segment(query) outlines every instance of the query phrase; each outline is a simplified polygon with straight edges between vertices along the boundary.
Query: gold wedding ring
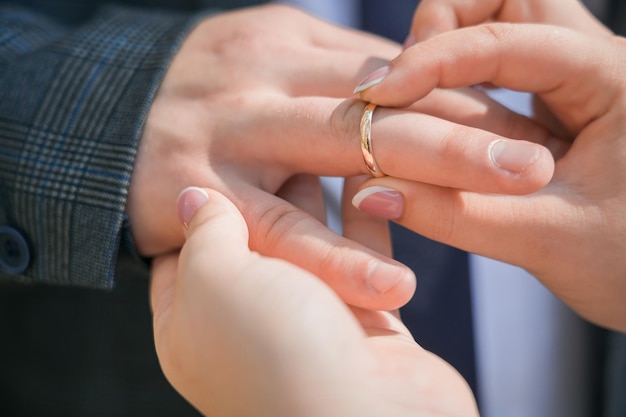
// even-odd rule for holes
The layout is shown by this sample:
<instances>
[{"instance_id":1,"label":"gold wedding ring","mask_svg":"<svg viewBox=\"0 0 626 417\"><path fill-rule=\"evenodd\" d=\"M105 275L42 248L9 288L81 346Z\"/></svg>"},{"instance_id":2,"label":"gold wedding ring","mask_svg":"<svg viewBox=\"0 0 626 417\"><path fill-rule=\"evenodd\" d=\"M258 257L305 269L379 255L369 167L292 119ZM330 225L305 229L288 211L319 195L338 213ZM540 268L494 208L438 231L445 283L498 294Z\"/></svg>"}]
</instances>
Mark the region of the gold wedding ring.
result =
<instances>
[{"instance_id":1,"label":"gold wedding ring","mask_svg":"<svg viewBox=\"0 0 626 417\"><path fill-rule=\"evenodd\" d=\"M361 147L363 158L369 172L374 177L384 177L385 175L379 168L374 158L371 137L371 129L373 114L377 106L376 104L368 103L365 108L360 123Z\"/></svg>"}]
</instances>

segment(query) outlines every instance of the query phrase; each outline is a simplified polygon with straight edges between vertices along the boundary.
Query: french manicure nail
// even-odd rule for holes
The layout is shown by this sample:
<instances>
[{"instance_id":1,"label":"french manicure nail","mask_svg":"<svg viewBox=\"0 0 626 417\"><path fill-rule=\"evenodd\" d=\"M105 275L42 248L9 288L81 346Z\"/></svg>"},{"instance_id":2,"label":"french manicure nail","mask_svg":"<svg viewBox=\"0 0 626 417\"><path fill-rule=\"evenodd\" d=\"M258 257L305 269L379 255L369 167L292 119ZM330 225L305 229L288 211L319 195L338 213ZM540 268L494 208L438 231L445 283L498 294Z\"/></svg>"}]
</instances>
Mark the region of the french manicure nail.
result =
<instances>
[{"instance_id":1,"label":"french manicure nail","mask_svg":"<svg viewBox=\"0 0 626 417\"><path fill-rule=\"evenodd\" d=\"M384 294L398 284L406 273L403 269L391 264L376 260L369 263L367 281L370 287L380 294Z\"/></svg>"},{"instance_id":2,"label":"french manicure nail","mask_svg":"<svg viewBox=\"0 0 626 417\"><path fill-rule=\"evenodd\" d=\"M360 82L358 86L354 89L353 94L357 94L369 88L378 84L383 81L390 71L390 66L385 66L378 69L367 76Z\"/></svg>"},{"instance_id":3,"label":"french manicure nail","mask_svg":"<svg viewBox=\"0 0 626 417\"><path fill-rule=\"evenodd\" d=\"M496 140L489 146L489 155L493 163L499 168L515 174L519 174L524 172L526 168L536 162L540 153L538 145L526 142L513 140Z\"/></svg>"},{"instance_id":4,"label":"french manicure nail","mask_svg":"<svg viewBox=\"0 0 626 417\"><path fill-rule=\"evenodd\" d=\"M388 219L396 219L401 216L404 208L404 199L402 194L396 190L390 188L379 186L371 186L360 191L352 198L352 203L357 209L376 216Z\"/></svg>"},{"instance_id":5,"label":"french manicure nail","mask_svg":"<svg viewBox=\"0 0 626 417\"><path fill-rule=\"evenodd\" d=\"M179 194L177 206L179 217L184 227L188 228L191 219L198 209L204 205L208 200L209 197L205 190L197 187L188 187Z\"/></svg>"}]
</instances>

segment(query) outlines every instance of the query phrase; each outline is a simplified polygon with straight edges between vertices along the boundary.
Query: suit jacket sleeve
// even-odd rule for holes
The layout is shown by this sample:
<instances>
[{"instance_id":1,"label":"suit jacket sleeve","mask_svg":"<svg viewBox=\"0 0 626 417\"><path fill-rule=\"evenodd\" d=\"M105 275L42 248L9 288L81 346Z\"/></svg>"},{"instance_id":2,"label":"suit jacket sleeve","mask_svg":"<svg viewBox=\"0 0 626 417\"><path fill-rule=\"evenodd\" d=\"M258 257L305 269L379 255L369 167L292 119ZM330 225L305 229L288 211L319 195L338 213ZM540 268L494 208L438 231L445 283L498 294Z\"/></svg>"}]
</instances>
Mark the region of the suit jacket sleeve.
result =
<instances>
[{"instance_id":1,"label":"suit jacket sleeve","mask_svg":"<svg viewBox=\"0 0 626 417\"><path fill-rule=\"evenodd\" d=\"M0 280L110 288L113 284L116 262L121 246L129 236L124 213L132 170L143 125L152 100L169 63L185 36L201 16L161 14L138 9L107 8L100 11L86 23L75 27L65 27L48 18L23 9L6 6L0 8L0 224L20 232L27 243L30 254L28 267L20 273L0 271Z\"/></svg>"}]
</instances>

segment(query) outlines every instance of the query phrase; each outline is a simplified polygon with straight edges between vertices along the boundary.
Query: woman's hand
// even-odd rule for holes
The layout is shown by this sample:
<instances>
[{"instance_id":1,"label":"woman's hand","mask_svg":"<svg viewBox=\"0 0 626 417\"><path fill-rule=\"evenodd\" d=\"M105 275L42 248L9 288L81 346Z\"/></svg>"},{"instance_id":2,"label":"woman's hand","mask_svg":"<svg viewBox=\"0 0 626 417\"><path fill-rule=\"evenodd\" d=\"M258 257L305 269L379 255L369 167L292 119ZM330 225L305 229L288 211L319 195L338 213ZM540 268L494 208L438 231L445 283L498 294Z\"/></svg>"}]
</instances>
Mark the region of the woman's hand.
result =
<instances>
[{"instance_id":1,"label":"woman's hand","mask_svg":"<svg viewBox=\"0 0 626 417\"><path fill-rule=\"evenodd\" d=\"M583 32L591 35L610 36L611 32L604 26L577 0L450 0L421 0L415 12L410 32L405 43L406 48L416 43L428 39L438 34L459 28L493 22L536 23L548 24L565 27Z\"/></svg>"},{"instance_id":2,"label":"woman's hand","mask_svg":"<svg viewBox=\"0 0 626 417\"><path fill-rule=\"evenodd\" d=\"M455 246L526 268L571 307L590 320L615 329L626 330L626 187L626 39L619 37L600 37L557 26L495 23L451 31L414 45L392 62L386 79L362 92L363 99L387 106L405 106L428 94L433 88L454 88L488 82L498 86L537 94L572 144L557 161L553 179L543 190L527 196L509 196L477 193L390 178L367 181L355 202L367 211L376 185L401 193L386 192L397 200L404 198L404 212L395 220L419 233Z\"/></svg>"},{"instance_id":3,"label":"woman's hand","mask_svg":"<svg viewBox=\"0 0 626 417\"><path fill-rule=\"evenodd\" d=\"M174 387L192 404L207 416L270 416L274 417L367 416L477 416L476 407L469 388L458 374L444 361L419 347L394 313L370 311L349 307L323 282L308 272L284 261L265 257L249 250L246 223L234 205L219 193L206 189L188 189L180 196L179 209L183 223L188 223L185 243L180 254L165 255L154 259L151 293L157 353L164 372ZM351 238L364 239L362 223L385 223L353 210L348 214L347 232ZM379 249L389 253L389 238L378 241Z\"/></svg>"}]
</instances>

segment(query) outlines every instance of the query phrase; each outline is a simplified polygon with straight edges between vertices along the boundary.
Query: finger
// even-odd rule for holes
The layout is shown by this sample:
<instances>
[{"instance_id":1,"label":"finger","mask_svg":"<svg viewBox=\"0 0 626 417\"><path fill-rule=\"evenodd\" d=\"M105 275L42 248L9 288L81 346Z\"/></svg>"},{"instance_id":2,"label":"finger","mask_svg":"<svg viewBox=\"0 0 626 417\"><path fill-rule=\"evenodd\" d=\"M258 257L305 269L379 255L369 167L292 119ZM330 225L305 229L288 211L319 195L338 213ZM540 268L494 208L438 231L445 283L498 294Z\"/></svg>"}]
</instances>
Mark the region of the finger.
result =
<instances>
[{"instance_id":1,"label":"finger","mask_svg":"<svg viewBox=\"0 0 626 417\"><path fill-rule=\"evenodd\" d=\"M204 202L196 203L198 196L189 196L186 189L179 199L179 212L182 219L191 216L186 212L192 212L191 218L185 224L186 241L180 255L181 275L189 277L193 280L208 280L214 288L229 288L233 291L242 291L249 292L256 284L250 283L243 288L235 289L233 279L241 279L253 281L275 276L274 282L261 283L260 286L279 287L278 282L291 278L289 274L306 276L305 280L318 279L293 265L278 260L266 259L251 251L249 247L250 235L244 218L235 205L222 194L208 189L202 189L206 196Z\"/></svg>"},{"instance_id":2,"label":"finger","mask_svg":"<svg viewBox=\"0 0 626 417\"><path fill-rule=\"evenodd\" d=\"M521 194L534 191L545 185L552 176L553 162L549 150L532 143L508 140L500 135L430 116L409 111L377 108L372 123L372 138L375 157L384 173L398 177L447 186L483 191ZM252 118L234 120L221 126L232 126L229 131L220 133L232 139L225 145L233 148L225 153L232 152L254 164L272 164L289 172L305 172L330 176L351 176L367 173L360 145L360 123L365 103L353 100L343 101L319 98L300 98L269 102L266 98L262 103ZM487 119L489 115L477 116L473 108L464 113L459 118L475 124ZM532 142L542 142L545 130L529 129L525 138ZM263 147L247 142L258 137L268 138Z\"/></svg>"},{"instance_id":3,"label":"finger","mask_svg":"<svg viewBox=\"0 0 626 417\"><path fill-rule=\"evenodd\" d=\"M328 287L322 284L319 278L290 263L277 259L260 256L249 248L247 227L244 218L235 205L222 194L208 189L203 189L207 196L207 202L195 211L186 229L186 241L179 256L178 283L186 291L197 289L205 292L197 296L203 297L202 303L212 305L214 309L219 310L218 305L236 315L233 319L247 319L249 309L267 309L268 305L278 310L287 310L301 307L302 297L312 297L311 305L315 304L314 299L319 296L318 301L327 302L335 308L345 309L344 305ZM171 263L164 268L162 273L172 273ZM165 264L161 262L156 267L161 267ZM179 202L186 197L182 194Z\"/></svg>"},{"instance_id":4,"label":"finger","mask_svg":"<svg viewBox=\"0 0 626 417\"><path fill-rule=\"evenodd\" d=\"M377 54L321 48L306 42L286 36L278 39L267 45L255 39L250 39L220 55L207 60L196 67L185 69L186 73L195 72L195 76L206 76L203 68L213 63L212 59L220 59L220 64L213 67L208 83L213 88L212 101L221 104L220 100L228 94L235 92L241 94L235 97L239 100L249 98L251 91L260 92L264 90L287 96L317 96L346 98L353 95L353 86L369 73L386 64L399 53L399 49L376 51ZM276 57L289 57L278 62ZM248 53L242 54L240 49L245 49ZM223 80L231 80L230 84ZM256 67L255 71L249 70Z\"/></svg>"},{"instance_id":5,"label":"finger","mask_svg":"<svg viewBox=\"0 0 626 417\"><path fill-rule=\"evenodd\" d=\"M497 12L505 0L464 1L448 0L421 0L414 14L411 26L411 32L415 38L415 41L420 42L441 33L447 32L462 27L482 23Z\"/></svg>"},{"instance_id":6,"label":"finger","mask_svg":"<svg viewBox=\"0 0 626 417\"><path fill-rule=\"evenodd\" d=\"M308 46L300 51L300 56L293 57L287 62L282 61L281 66L272 75L272 81L276 86L275 92L285 93L293 97L312 96L346 98L353 96L353 86L373 71L388 64L388 62L399 54L400 50L395 48L390 52L375 50L377 54L346 51L337 51L318 48L312 49Z\"/></svg>"},{"instance_id":7,"label":"finger","mask_svg":"<svg viewBox=\"0 0 626 417\"><path fill-rule=\"evenodd\" d=\"M529 196L511 196L479 194L390 178L368 180L364 187L378 186L404 196L403 213L395 219L400 224L429 238L481 255L525 268L567 304L588 319L620 328L614 317L622 317L623 303L615 294L623 294L623 285L609 286L592 282L589 277L594 275L589 265L611 265L619 269L621 252L615 250L615 241L605 237L606 215L587 199L571 195L571 191L561 183L552 184L540 192ZM367 187L359 193L369 192ZM587 246L585 242L595 242ZM367 209L367 204L361 206Z\"/></svg>"},{"instance_id":8,"label":"finger","mask_svg":"<svg viewBox=\"0 0 626 417\"><path fill-rule=\"evenodd\" d=\"M268 380L280 384L291 379L283 372L285 368L298 374L308 371L307 375L327 381L339 373L336 367L344 357L344 348L358 356L367 354L363 348L364 334L344 303L315 276L287 262L262 256L249 250L245 222L236 207L220 193L205 188L206 198L204 204L198 204L196 190L185 190L179 200L179 211L188 227L177 270L169 268L156 272L176 275L175 301L168 315L162 317L156 340L159 359L165 373L175 386L187 386L186 396L213 415L224 409L222 402L236 401L236 396L211 396L211 387L231 387L224 392L243 392L253 401L258 398L265 404L272 395L263 392ZM279 355L282 366L276 367L274 359ZM324 366L310 365L323 362Z\"/></svg>"},{"instance_id":9,"label":"finger","mask_svg":"<svg viewBox=\"0 0 626 417\"><path fill-rule=\"evenodd\" d=\"M588 122L589 118L605 110L614 97L615 74L606 70L607 65L623 66L623 59L613 43L568 30L549 26L533 25L489 24L446 33L408 49L391 63L391 70L381 82L362 92L362 99L383 105L402 107L411 104L437 87L454 88L489 82L501 87L540 94L570 129L574 129ZM555 106L581 109L572 120L561 114ZM607 94L597 95L598 89L606 90ZM571 50L580 51L572 55Z\"/></svg>"},{"instance_id":10,"label":"finger","mask_svg":"<svg viewBox=\"0 0 626 417\"><path fill-rule=\"evenodd\" d=\"M350 203L360 184L369 177L367 176L360 176L358 177L350 177L345 180L342 198L343 229L345 237L349 238L386 256L392 257L391 237L387 220L371 215L358 210Z\"/></svg>"},{"instance_id":11,"label":"finger","mask_svg":"<svg viewBox=\"0 0 626 417\"><path fill-rule=\"evenodd\" d=\"M233 275L232 271L236 271L237 267L250 255L247 249L247 231L244 221L234 206L218 193L210 190L184 190L191 191L196 194L185 201L180 195L178 203L179 217L184 218L185 227L189 226L191 230L187 232L187 239L186 248L183 257L185 262L192 262L201 258L198 262L215 271L224 266L223 274L216 273L215 276ZM182 253L175 252L156 257L152 260L150 294L155 326L156 338L168 330L161 326L167 326L169 310L174 300L176 288L178 271L178 260ZM204 204L205 199L211 199L209 206L196 215L198 208ZM194 221L193 228L189 225L192 214ZM200 246L204 247L201 251L195 248ZM195 229L202 229L202 233L195 231ZM202 226L197 225L202 222Z\"/></svg>"},{"instance_id":12,"label":"finger","mask_svg":"<svg viewBox=\"0 0 626 417\"><path fill-rule=\"evenodd\" d=\"M321 183L319 177L312 175L300 174L292 177L286 181L276 195L284 199L312 216L321 223L326 223L326 213Z\"/></svg>"},{"instance_id":13,"label":"finger","mask_svg":"<svg viewBox=\"0 0 626 417\"><path fill-rule=\"evenodd\" d=\"M320 20L291 7L280 5L269 5L262 8L261 13L257 10L253 20L259 24L257 31L250 27L250 12L242 11L238 13L241 25L246 25L247 29L242 31L236 39L230 41L231 46L235 42L233 47L220 51L219 60L231 60L238 65L224 65L213 68L211 76L216 79L233 79L257 82L260 87L270 87L294 96L311 95L337 97L348 97L352 95L351 87L363 77L396 56L400 51L399 45L378 36L341 27ZM236 74L229 73L225 74L216 73L222 67L230 72L235 68ZM266 27L276 27L275 32L268 32ZM249 70L252 66L256 69L252 78ZM215 28L215 36L220 36L219 28ZM279 63L276 57L284 57ZM242 49L248 53L242 54Z\"/></svg>"},{"instance_id":14,"label":"finger","mask_svg":"<svg viewBox=\"0 0 626 417\"><path fill-rule=\"evenodd\" d=\"M428 238L474 253L526 268L532 273L553 270L555 266L565 271L568 260L555 258L554 248L577 244L578 238L572 238L581 229L574 225L580 224L581 207L576 207L577 201L566 194L570 191L557 184L550 184L543 191L527 196L513 196L477 193L390 178L370 179L363 184L354 201L362 209L375 214L367 200L371 195L378 200L378 204L388 196L393 196L394 203L402 206L401 213L394 216L394 221ZM554 274L564 280L571 279L575 274L572 270L571 274ZM592 213L588 213L587 222L591 223L597 220ZM586 261L571 263L572 269ZM559 251L559 253L573 253L570 251Z\"/></svg>"},{"instance_id":15,"label":"finger","mask_svg":"<svg viewBox=\"0 0 626 417\"><path fill-rule=\"evenodd\" d=\"M351 311L360 323L368 337L386 336L387 337L398 337L402 340L409 341L413 343L415 342L413 337L408 329L400 319L397 312L398 311L386 312L367 310L352 307Z\"/></svg>"},{"instance_id":16,"label":"finger","mask_svg":"<svg viewBox=\"0 0 626 417\"><path fill-rule=\"evenodd\" d=\"M336 234L311 216L285 201L260 190L244 185L231 184L232 199L240 208L250 228L250 248L264 255L286 260L312 273L326 282L346 303L360 307L378 310L389 310L402 306L411 298L414 288L414 274L405 266L357 243Z\"/></svg>"},{"instance_id":17,"label":"finger","mask_svg":"<svg viewBox=\"0 0 626 417\"><path fill-rule=\"evenodd\" d=\"M455 123L488 131L507 138L531 141L546 146L556 139L551 129L546 129L546 125L540 124L528 117L511 110L490 97L480 88L461 88L459 89L436 89L426 96L410 106L411 110L434 116ZM529 105L528 113L532 112Z\"/></svg>"},{"instance_id":18,"label":"finger","mask_svg":"<svg viewBox=\"0 0 626 417\"><path fill-rule=\"evenodd\" d=\"M589 34L605 36L610 34L609 30L600 23L580 2L567 0L553 1L503 0L422 0L416 10L411 27L411 31L417 41L422 41L441 33L455 29L493 21L528 23L544 23L566 27L584 32ZM567 9L567 13L562 12Z\"/></svg>"},{"instance_id":19,"label":"finger","mask_svg":"<svg viewBox=\"0 0 626 417\"><path fill-rule=\"evenodd\" d=\"M531 200L535 205L541 197L481 194L455 189L385 177L378 179L370 179L364 183L354 201L362 210L384 216L428 238L454 246L470 252L488 256L518 265L524 264L527 258L539 260L545 258L541 253L544 249L539 242L547 232L538 232L532 228L542 229L545 225L540 222L534 223L535 218L542 211L537 207L532 209L524 203ZM371 196L378 201L378 207L388 199L393 199L392 203L401 206L392 217L389 211L378 211L368 203ZM533 235L537 237L533 242L526 240Z\"/></svg>"},{"instance_id":20,"label":"finger","mask_svg":"<svg viewBox=\"0 0 626 417\"><path fill-rule=\"evenodd\" d=\"M308 35L311 42L315 45L321 48L346 52L358 52L370 54L373 50L380 54L380 51L399 50L399 45L385 38L365 32L343 27L317 18L308 13L294 8L290 6L280 5L265 6L268 9L272 9L270 14L273 19L280 21L281 25L291 24L292 33L299 33L305 30Z\"/></svg>"},{"instance_id":21,"label":"finger","mask_svg":"<svg viewBox=\"0 0 626 417\"><path fill-rule=\"evenodd\" d=\"M390 229L387 220L378 216L371 215L363 211L357 209L351 204L351 200L364 180L371 178L367 176L348 177L344 182L344 187L342 195L342 211L344 236L357 242L384 255L392 257L392 246ZM364 328L370 334L369 330L372 326L363 320L364 316L357 315L355 311L365 311L361 309L353 308L353 312ZM388 312L401 324L400 313L397 309ZM386 321L388 327L392 321Z\"/></svg>"}]
</instances>

